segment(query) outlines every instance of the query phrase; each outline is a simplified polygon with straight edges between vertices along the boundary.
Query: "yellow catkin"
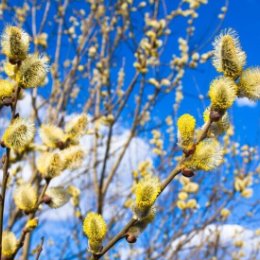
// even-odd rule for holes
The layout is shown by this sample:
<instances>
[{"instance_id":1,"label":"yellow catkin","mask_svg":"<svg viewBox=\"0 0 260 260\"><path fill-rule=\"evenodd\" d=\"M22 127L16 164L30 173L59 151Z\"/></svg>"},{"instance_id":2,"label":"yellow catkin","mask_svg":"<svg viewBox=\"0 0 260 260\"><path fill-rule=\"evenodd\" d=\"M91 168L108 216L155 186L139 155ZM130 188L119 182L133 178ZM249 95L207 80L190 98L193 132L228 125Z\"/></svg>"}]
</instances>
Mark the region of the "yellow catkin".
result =
<instances>
[{"instance_id":1,"label":"yellow catkin","mask_svg":"<svg viewBox=\"0 0 260 260\"><path fill-rule=\"evenodd\" d=\"M77 206L79 205L80 189L77 188L77 187L70 185L67 189L67 191L71 197L71 201L72 205L76 207Z\"/></svg>"},{"instance_id":2,"label":"yellow catkin","mask_svg":"<svg viewBox=\"0 0 260 260\"><path fill-rule=\"evenodd\" d=\"M147 212L153 205L160 191L160 182L158 178L154 176L148 175L139 181L135 187L134 191L136 198L135 203L136 213L140 211L141 216L143 212Z\"/></svg>"},{"instance_id":3,"label":"yellow catkin","mask_svg":"<svg viewBox=\"0 0 260 260\"><path fill-rule=\"evenodd\" d=\"M100 248L101 247L102 241L105 237L107 232L107 226L102 216L99 214L93 212L89 212L83 222L83 231L88 238L89 240L89 246L91 251L98 252Z\"/></svg>"},{"instance_id":4,"label":"yellow catkin","mask_svg":"<svg viewBox=\"0 0 260 260\"><path fill-rule=\"evenodd\" d=\"M238 86L238 93L239 97L246 97L254 101L259 100L260 98L260 68L249 68L251 69L247 69L242 72Z\"/></svg>"},{"instance_id":5,"label":"yellow catkin","mask_svg":"<svg viewBox=\"0 0 260 260\"><path fill-rule=\"evenodd\" d=\"M85 114L81 114L81 115L74 116L65 126L65 131L69 136L71 139L76 138L82 135L86 132L86 129L88 121L87 117Z\"/></svg>"},{"instance_id":6,"label":"yellow catkin","mask_svg":"<svg viewBox=\"0 0 260 260\"><path fill-rule=\"evenodd\" d=\"M52 208L59 208L66 204L69 201L70 197L68 191L61 186L56 186L58 187L52 187L47 189L46 194L51 199L49 203L47 204Z\"/></svg>"},{"instance_id":7,"label":"yellow catkin","mask_svg":"<svg viewBox=\"0 0 260 260\"><path fill-rule=\"evenodd\" d=\"M15 234L9 231L4 231L2 237L2 255L6 257L10 257L15 252L17 244L17 240Z\"/></svg>"},{"instance_id":8,"label":"yellow catkin","mask_svg":"<svg viewBox=\"0 0 260 260\"><path fill-rule=\"evenodd\" d=\"M48 68L47 62L47 58L45 57L40 57L36 54L32 54L34 55L29 55L22 63L22 64L17 72L17 74L16 79L23 88L32 88L40 86L44 84L46 79Z\"/></svg>"},{"instance_id":9,"label":"yellow catkin","mask_svg":"<svg viewBox=\"0 0 260 260\"><path fill-rule=\"evenodd\" d=\"M7 60L4 64L4 71L9 78L15 79L15 75L17 70L17 66L16 64L12 64L8 61Z\"/></svg>"},{"instance_id":10,"label":"yellow catkin","mask_svg":"<svg viewBox=\"0 0 260 260\"><path fill-rule=\"evenodd\" d=\"M221 209L220 213L221 217L225 219L231 215L229 214L231 214L229 209L225 208Z\"/></svg>"},{"instance_id":11,"label":"yellow catkin","mask_svg":"<svg viewBox=\"0 0 260 260\"><path fill-rule=\"evenodd\" d=\"M187 192L181 191L183 192L179 192L178 197L179 199L183 201L187 199L188 197L188 196Z\"/></svg>"},{"instance_id":12,"label":"yellow catkin","mask_svg":"<svg viewBox=\"0 0 260 260\"><path fill-rule=\"evenodd\" d=\"M35 187L31 185L26 183L21 185L15 190L14 195L14 201L17 207L22 210L26 212L29 212L35 209L37 200L37 192Z\"/></svg>"},{"instance_id":13,"label":"yellow catkin","mask_svg":"<svg viewBox=\"0 0 260 260\"><path fill-rule=\"evenodd\" d=\"M214 169L218 167L223 161L223 152L221 147L218 141L212 138L208 138L200 142L196 147L196 149L194 153L189 159L185 161L185 165L189 168L193 170L200 170L209 171Z\"/></svg>"},{"instance_id":14,"label":"yellow catkin","mask_svg":"<svg viewBox=\"0 0 260 260\"><path fill-rule=\"evenodd\" d=\"M45 152L47 153L42 153L39 157L36 164L38 170L43 177L47 179L51 179L55 177L59 176L63 168L63 162L59 154L56 152L50 153L52 152Z\"/></svg>"},{"instance_id":15,"label":"yellow catkin","mask_svg":"<svg viewBox=\"0 0 260 260\"><path fill-rule=\"evenodd\" d=\"M191 199L187 201L187 208L193 209L197 208L197 201L195 199Z\"/></svg>"},{"instance_id":16,"label":"yellow catkin","mask_svg":"<svg viewBox=\"0 0 260 260\"><path fill-rule=\"evenodd\" d=\"M5 145L6 146L17 151L23 150L23 149L31 143L34 137L35 132L35 128L33 123L31 121L20 118L15 118L11 123L5 131L2 137L2 141Z\"/></svg>"},{"instance_id":17,"label":"yellow catkin","mask_svg":"<svg viewBox=\"0 0 260 260\"><path fill-rule=\"evenodd\" d=\"M2 101L5 97L6 98L14 96L15 87L15 83L7 80L1 79L0 80L0 98Z\"/></svg>"},{"instance_id":18,"label":"yellow catkin","mask_svg":"<svg viewBox=\"0 0 260 260\"><path fill-rule=\"evenodd\" d=\"M179 118L177 123L178 131L178 137L180 146L181 146L184 148L190 148L194 141L194 134L196 123L196 121L194 117L189 114L184 114Z\"/></svg>"},{"instance_id":19,"label":"yellow catkin","mask_svg":"<svg viewBox=\"0 0 260 260\"><path fill-rule=\"evenodd\" d=\"M80 194L80 188L79 190L76 186L70 185L67 189L69 194L74 197L78 197Z\"/></svg>"},{"instance_id":20,"label":"yellow catkin","mask_svg":"<svg viewBox=\"0 0 260 260\"><path fill-rule=\"evenodd\" d=\"M1 43L2 47L2 52L14 63L21 61L25 59L28 51L30 38L28 34L26 33L20 28L13 26L7 26L3 34Z\"/></svg>"},{"instance_id":21,"label":"yellow catkin","mask_svg":"<svg viewBox=\"0 0 260 260\"><path fill-rule=\"evenodd\" d=\"M186 184L183 188L184 191L188 193L196 193L198 191L199 187L200 186L196 183L194 182L190 182Z\"/></svg>"},{"instance_id":22,"label":"yellow catkin","mask_svg":"<svg viewBox=\"0 0 260 260\"><path fill-rule=\"evenodd\" d=\"M78 146L72 146L70 147L65 149L61 151L61 156L63 160L64 164L63 168L66 169L75 169L81 166L84 158L84 152L82 148Z\"/></svg>"},{"instance_id":23,"label":"yellow catkin","mask_svg":"<svg viewBox=\"0 0 260 260\"><path fill-rule=\"evenodd\" d=\"M216 79L211 83L208 95L209 95L213 109L220 110L225 110L232 106L237 96L237 87L233 80L229 78L223 77L221 77Z\"/></svg>"},{"instance_id":24,"label":"yellow catkin","mask_svg":"<svg viewBox=\"0 0 260 260\"><path fill-rule=\"evenodd\" d=\"M233 30L227 30L217 37L216 38L213 44L214 48L213 57L213 64L218 72L223 72L225 76L233 78L237 78L241 73L246 60L246 55L244 51L242 51L238 38L236 34Z\"/></svg>"},{"instance_id":25,"label":"yellow catkin","mask_svg":"<svg viewBox=\"0 0 260 260\"><path fill-rule=\"evenodd\" d=\"M45 145L51 148L55 148L59 146L60 143L62 143L66 142L67 137L65 133L64 133L62 129L54 125L46 124L42 124L39 131L39 134L42 141Z\"/></svg>"},{"instance_id":26,"label":"yellow catkin","mask_svg":"<svg viewBox=\"0 0 260 260\"><path fill-rule=\"evenodd\" d=\"M38 225L38 218L32 218L34 219L29 219L27 222L25 227L27 230L31 230L35 229Z\"/></svg>"},{"instance_id":27,"label":"yellow catkin","mask_svg":"<svg viewBox=\"0 0 260 260\"><path fill-rule=\"evenodd\" d=\"M178 200L176 205L177 205L178 208L182 210L184 210L188 207L187 206L186 202L182 200Z\"/></svg>"},{"instance_id":28,"label":"yellow catkin","mask_svg":"<svg viewBox=\"0 0 260 260\"><path fill-rule=\"evenodd\" d=\"M251 189L245 189L241 192L241 196L245 198L249 198L252 197L253 193L253 190Z\"/></svg>"},{"instance_id":29,"label":"yellow catkin","mask_svg":"<svg viewBox=\"0 0 260 260\"><path fill-rule=\"evenodd\" d=\"M234 184L235 190L241 192L239 191L243 191L245 187L244 184L243 180L237 179L236 179Z\"/></svg>"}]
</instances>

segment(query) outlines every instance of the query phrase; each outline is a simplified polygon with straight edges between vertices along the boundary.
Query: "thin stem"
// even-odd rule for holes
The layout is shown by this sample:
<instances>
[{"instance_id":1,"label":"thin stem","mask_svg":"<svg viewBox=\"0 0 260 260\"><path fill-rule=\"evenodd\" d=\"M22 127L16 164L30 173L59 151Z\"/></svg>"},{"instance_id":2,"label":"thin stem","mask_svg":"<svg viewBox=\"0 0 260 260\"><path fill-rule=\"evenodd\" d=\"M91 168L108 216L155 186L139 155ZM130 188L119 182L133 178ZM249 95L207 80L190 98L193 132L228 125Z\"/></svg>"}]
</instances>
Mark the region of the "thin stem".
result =
<instances>
[{"instance_id":1,"label":"thin stem","mask_svg":"<svg viewBox=\"0 0 260 260\"><path fill-rule=\"evenodd\" d=\"M28 230L25 225L25 227L23 229L21 236L18 243L15 251L11 257L10 256L10 260L13 260L18 252L20 248L22 248L24 244L26 237L26 235L31 233L32 230ZM42 202L42 200L45 194L50 182L50 180L46 180L46 182L43 188L39 197L38 198L35 209L30 215L29 218L30 220L34 218L39 207Z\"/></svg>"},{"instance_id":2,"label":"thin stem","mask_svg":"<svg viewBox=\"0 0 260 260\"><path fill-rule=\"evenodd\" d=\"M41 242L38 248L37 249L37 253L35 259L38 260L39 260L41 252L42 252L43 248L44 241L44 237L42 237L41 240Z\"/></svg>"},{"instance_id":3,"label":"thin stem","mask_svg":"<svg viewBox=\"0 0 260 260\"><path fill-rule=\"evenodd\" d=\"M126 234L130 227L132 227L137 221L139 221L134 218L132 218L123 228L120 232L116 234L103 249L99 254L93 255L91 260L96 260L100 258L108 251L119 241L123 238L124 238ZM177 175L181 173L182 169L183 162L187 159L187 157L183 157L179 163L177 165L171 172L167 178L163 181L161 185L161 189L157 197L158 198L162 193L165 189L172 181ZM201 133L196 142L196 144L197 144L207 137L208 132L213 121L209 120L204 126Z\"/></svg>"},{"instance_id":4,"label":"thin stem","mask_svg":"<svg viewBox=\"0 0 260 260\"><path fill-rule=\"evenodd\" d=\"M2 256L2 242L3 224L4 213L5 199L6 191L8 178L9 176L8 167L9 169L10 155L10 149L8 148L6 148L6 153L3 158L2 160L4 161L3 170L2 188L1 192L0 203L0 246L1 244L0 251L0 260Z\"/></svg>"},{"instance_id":5,"label":"thin stem","mask_svg":"<svg viewBox=\"0 0 260 260\"><path fill-rule=\"evenodd\" d=\"M10 148L6 148L6 153L3 157L2 159L3 161L3 170L2 185L0 201L0 259L2 259L2 243L3 225L4 212L5 200L6 192L8 179L9 177L9 172L8 172L10 161ZM17 102L21 89L19 85L18 85L15 92L14 100L11 106L11 110L12 114L11 121L15 118L16 114L16 110Z\"/></svg>"},{"instance_id":6,"label":"thin stem","mask_svg":"<svg viewBox=\"0 0 260 260\"><path fill-rule=\"evenodd\" d=\"M102 251L100 254L92 256L95 257L92 260L101 258L105 253L109 250L120 240L125 237L126 232L130 229L129 228L133 226L137 221L136 219L132 218L124 227L107 245Z\"/></svg>"}]
</instances>

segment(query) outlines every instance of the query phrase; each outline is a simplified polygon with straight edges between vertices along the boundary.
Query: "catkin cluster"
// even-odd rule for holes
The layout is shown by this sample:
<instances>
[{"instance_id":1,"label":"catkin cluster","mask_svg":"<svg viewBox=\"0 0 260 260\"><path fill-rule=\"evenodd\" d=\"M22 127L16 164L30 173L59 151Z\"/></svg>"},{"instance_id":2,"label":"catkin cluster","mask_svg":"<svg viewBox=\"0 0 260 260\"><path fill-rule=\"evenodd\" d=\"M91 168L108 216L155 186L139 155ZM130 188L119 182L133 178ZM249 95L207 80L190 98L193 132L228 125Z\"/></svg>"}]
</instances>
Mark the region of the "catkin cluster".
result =
<instances>
[{"instance_id":1,"label":"catkin cluster","mask_svg":"<svg viewBox=\"0 0 260 260\"><path fill-rule=\"evenodd\" d=\"M83 150L79 144L79 139L82 135L86 133L87 122L87 118L85 114L81 114L73 117L65 125L64 129L54 125L48 124L42 124L39 132L43 145L49 152L42 152L38 158L37 163L37 168L40 174L46 179L51 179L60 175L63 170L70 169L75 169L81 166L85 155Z\"/></svg>"},{"instance_id":2,"label":"catkin cluster","mask_svg":"<svg viewBox=\"0 0 260 260\"><path fill-rule=\"evenodd\" d=\"M40 151L36 163L37 172L46 182L47 186L52 179L58 176L65 170L73 170L81 166L84 158L85 154L79 143L79 139L86 133L87 123L87 117L85 114L73 115L63 128L57 126L52 124L42 124L39 129L39 134L43 144L35 144L34 139L36 132L36 128L31 119L23 118L19 117L19 114L14 114L9 126L5 130L1 139L1 145L11 150L14 155L22 156L27 152L33 150ZM43 85L47 78L48 66L48 58L37 53L29 53L30 36L19 27L11 26L7 26L4 31L1 41L2 51L6 58L4 65L4 70L9 79L0 79L0 106L10 106L14 111L18 101L23 98L23 91L29 88L34 88ZM57 208L63 206L69 199L72 195L74 203L77 198L71 194L71 190L60 186L52 187L48 187L40 197L38 188L34 184L20 180L14 192L13 198L17 208L26 213L35 213L41 203L45 203L52 208ZM33 226L31 222L30 228Z\"/></svg>"},{"instance_id":3,"label":"catkin cluster","mask_svg":"<svg viewBox=\"0 0 260 260\"><path fill-rule=\"evenodd\" d=\"M7 26L2 36L1 43L2 51L6 58L4 69L9 79L0 79L1 86L0 89L0 106L8 106L15 107L17 100L23 98L22 91L27 88L37 87L43 83L46 80L48 67L47 64L47 58L41 57L37 54L28 54L29 48L30 38L28 34L18 27L12 26ZM34 123L27 119L17 117L12 120L10 125L7 128L2 137L2 145L16 152L21 153L25 151L34 139L35 129Z\"/></svg>"},{"instance_id":4,"label":"catkin cluster","mask_svg":"<svg viewBox=\"0 0 260 260\"><path fill-rule=\"evenodd\" d=\"M195 129L196 122L194 117L188 114L182 115L179 119L177 124L178 128L178 142L185 155L185 159L183 163L183 174L186 176L192 176L194 171L200 170L209 171L218 167L223 162L223 150L217 138L228 130L230 125L229 122L228 110L233 104L238 97L246 97L252 100L258 100L260 96L259 81L260 76L258 68L243 69L246 61L246 55L240 45L239 40L235 32L231 30L227 30L215 39L213 44L214 48L213 53L213 64L217 71L223 74L212 81L210 85L208 94L210 99L210 105L205 111L203 116L205 124L202 129Z\"/></svg>"},{"instance_id":5,"label":"catkin cluster","mask_svg":"<svg viewBox=\"0 0 260 260\"><path fill-rule=\"evenodd\" d=\"M193 193L197 192L199 186L185 177L193 177L195 170L210 171L215 169L221 165L223 161L223 149L217 138L229 130L230 125L228 111L238 97L246 97L252 100L256 100L260 98L260 69L255 68L243 70L246 60L246 54L241 48L238 38L232 30L227 30L215 39L214 43L213 58L213 65L222 75L213 80L210 85L208 95L210 99L210 104L203 115L205 125L201 129L196 127L196 120L191 114L185 114L179 117L177 122L178 134L178 144L183 151L183 155L180 161L180 167L183 177L182 181L183 189L178 195L177 207L182 210L190 209L195 210L198 206L196 199L188 197ZM154 204L161 191L161 186L158 178L151 175L140 171L142 176L134 188L135 199L132 208L137 221L127 232L126 238L129 243L134 243L138 236L155 217L155 213ZM235 189L246 196L250 196L250 189L246 189L246 184L240 179L236 179L235 184ZM136 53L140 63L134 65L143 73L146 72L146 65L141 53ZM152 144L159 143L158 147L162 149L162 143L159 139L159 135L154 130ZM149 83L159 88L159 82L151 79ZM134 171L133 176L138 179L138 171ZM228 213L222 212L220 216L227 217ZM161 152L156 154L162 154Z\"/></svg>"},{"instance_id":6,"label":"catkin cluster","mask_svg":"<svg viewBox=\"0 0 260 260\"><path fill-rule=\"evenodd\" d=\"M53 179L61 175L64 170L74 170L78 168L82 165L85 155L85 153L79 143L81 137L86 133L87 123L87 117L84 113L79 115L75 115L65 124L64 129L53 124L42 124L40 128L39 133L42 143L39 156L36 161L36 166L38 171L42 178L49 182ZM49 187L44 195L43 202L52 208L59 208L68 202L71 197L73 206L78 208L79 198L79 192L77 192L76 188L72 189L72 186L65 188L61 186Z\"/></svg>"},{"instance_id":7,"label":"catkin cluster","mask_svg":"<svg viewBox=\"0 0 260 260\"><path fill-rule=\"evenodd\" d=\"M84 220L83 225L83 231L88 238L89 250L90 251L94 253L98 253L102 248L102 242L106 235L107 231L107 227L106 223L101 215L98 214L93 212L89 212Z\"/></svg>"}]
</instances>

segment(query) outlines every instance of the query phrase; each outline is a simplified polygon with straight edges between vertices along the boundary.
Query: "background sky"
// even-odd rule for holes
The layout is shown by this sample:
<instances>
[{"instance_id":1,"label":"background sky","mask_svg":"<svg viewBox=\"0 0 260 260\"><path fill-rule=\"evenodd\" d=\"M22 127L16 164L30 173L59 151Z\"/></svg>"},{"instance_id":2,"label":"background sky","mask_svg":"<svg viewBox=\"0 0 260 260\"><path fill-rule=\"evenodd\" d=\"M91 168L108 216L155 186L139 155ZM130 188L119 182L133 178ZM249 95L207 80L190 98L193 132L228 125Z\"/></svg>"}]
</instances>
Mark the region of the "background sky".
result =
<instances>
[{"instance_id":1,"label":"background sky","mask_svg":"<svg viewBox=\"0 0 260 260\"><path fill-rule=\"evenodd\" d=\"M224 27L231 27L235 29L238 33L240 37L242 47L246 51L247 55L247 66L260 66L260 15L259 17L260 9L260 0L231 0L228 14L224 23ZM256 141L259 145L259 137L260 115L260 107L258 102L257 107L243 107L243 109L237 107L233 110L234 114L234 119L237 126L241 126L239 128L241 132L240 136L244 138L250 142Z\"/></svg>"},{"instance_id":2,"label":"background sky","mask_svg":"<svg viewBox=\"0 0 260 260\"><path fill-rule=\"evenodd\" d=\"M222 26L221 29L229 28L233 28L239 36L242 48L247 53L247 60L246 67L259 66L260 64L260 0L230 0L227 14ZM240 142L252 144L255 143L259 143L260 109L259 103L254 105L250 104L241 100L236 103L230 111L233 120L235 125L236 136ZM201 108L201 104L196 95L201 94L206 95L211 80L218 75L210 62L206 64L201 66L198 71L189 73L188 74L184 81L184 92L187 94L186 97L187 102L183 102L182 106L181 113L188 112L194 114L194 111L198 111L197 117L202 113L198 107ZM219 22L216 17L224 1L216 1L209 1L209 5L201 8L200 16L196 22L197 28L194 39L193 38L194 47L201 43L202 39L211 35ZM212 47L210 42L203 49L208 50ZM209 101L205 99L205 104L208 105ZM243 108L240 107L244 104Z\"/></svg>"},{"instance_id":3,"label":"background sky","mask_svg":"<svg viewBox=\"0 0 260 260\"><path fill-rule=\"evenodd\" d=\"M233 28L238 34L240 38L242 48L247 54L247 63L246 67L256 66L260 65L260 0L230 0L228 11L221 28ZM188 72L184 79L183 84L185 98L182 103L179 115L185 113L191 113L197 118L200 124L203 122L200 118L204 108L202 103L198 98L199 93L205 97L204 103L206 107L210 103L206 96L210 82L218 75L210 62L207 63L199 66L199 69L195 71L192 70ZM235 125L235 129L236 133L235 137L237 141L243 144L247 143L251 145L259 145L260 113L260 105L240 101L234 105L230 112L233 121ZM201 7L200 15L195 24L197 29L194 37L191 41L192 45L195 49L213 34L214 30L218 25L219 21L216 17L219 13L222 6L225 0L209 0L209 5ZM174 95L169 95L162 100L160 106L158 106L155 113L158 118L163 117L171 112L174 99ZM169 50L170 55L177 49L176 38L180 36L179 34L182 28L178 26L178 22L172 29L173 33L172 40L172 46L173 50ZM212 39L205 45L201 51L207 51L212 49ZM134 68L129 68L126 80L130 80L134 72ZM48 88L42 88L40 91L43 96L48 96ZM63 53L62 59L66 60L70 56L69 51ZM169 5L176 5L180 0L168 0ZM83 1L72 1L80 6ZM55 36L49 38L49 41L55 41ZM10 2L19 4L19 0L10 1ZM13 21L10 19L5 21L9 23ZM66 50L67 46L62 46ZM123 48L120 52L124 52Z\"/></svg>"},{"instance_id":4,"label":"background sky","mask_svg":"<svg viewBox=\"0 0 260 260\"><path fill-rule=\"evenodd\" d=\"M233 28L239 36L242 47L247 54L247 62L246 67L256 66L260 65L260 20L259 16L260 10L260 0L229 0L229 8L225 19L220 29ZM199 69L188 71L184 79L183 85L185 98L179 113L191 113L197 117L201 117L203 109L209 104L207 97L207 92L211 81L218 75L210 61L198 67ZM195 49L199 48L201 52L211 50L213 37L215 30L219 26L220 20L216 18L226 0L208 0L209 4L200 8L199 17L195 22L196 30L195 35L191 40L191 46ZM235 126L239 132L239 142L252 144L258 141L258 131L260 124L260 108L259 104L249 104L243 101L239 101L230 111L231 116ZM173 50L169 49L170 56L178 47L176 40L179 36L183 36L182 30L184 24L178 21L173 24L172 31L169 41L172 41L172 46ZM157 108L156 115L159 118L168 114L172 111L173 95L169 95L161 101L161 105ZM65 44L62 57L63 61L70 58L72 54L70 49ZM72 1L78 9L82 8L86 8L86 1L80 0L74 0ZM172 0L170 1L166 0L168 11L177 5L180 1ZM130 81L135 71L131 65L126 76L126 80ZM49 88L44 88L39 91L44 96L49 96ZM122 54L127 55L128 50L123 48L119 51L118 55ZM22 3L18 0L12 0L11 3L18 6ZM198 98L199 93L206 98L202 103ZM49 41L56 41L55 36L50 34ZM31 25L29 20L25 25L31 31ZM12 18L7 17L6 23L12 23ZM37 20L40 21L41 17L41 9L39 13ZM139 0L135 0L134 3L142 2ZM57 10L50 10L54 14ZM242 110L241 105L245 105ZM198 120L200 124L203 120ZM68 17L71 15L68 11ZM48 31L48 26L45 31ZM134 63L134 60L129 61ZM200 48L202 44L203 48Z\"/></svg>"}]
</instances>

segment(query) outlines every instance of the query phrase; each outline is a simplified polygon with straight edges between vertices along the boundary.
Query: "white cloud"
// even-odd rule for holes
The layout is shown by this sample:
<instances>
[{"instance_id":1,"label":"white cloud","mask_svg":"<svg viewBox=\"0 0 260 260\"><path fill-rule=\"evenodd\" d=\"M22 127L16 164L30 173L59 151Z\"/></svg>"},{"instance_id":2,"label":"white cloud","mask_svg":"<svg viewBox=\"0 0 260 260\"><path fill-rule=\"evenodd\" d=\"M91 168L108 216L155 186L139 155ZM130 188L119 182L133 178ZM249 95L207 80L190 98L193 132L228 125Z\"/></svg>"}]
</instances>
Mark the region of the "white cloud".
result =
<instances>
[{"instance_id":1,"label":"white cloud","mask_svg":"<svg viewBox=\"0 0 260 260\"><path fill-rule=\"evenodd\" d=\"M245 97L241 98L239 98L236 100L236 104L241 107L243 106L254 107L257 105L256 102L252 101Z\"/></svg>"},{"instance_id":2,"label":"white cloud","mask_svg":"<svg viewBox=\"0 0 260 260\"><path fill-rule=\"evenodd\" d=\"M234 241L244 241L243 251L245 255L244 259L250 260L250 254L255 251L259 247L260 243L260 237L255 235L255 231L251 229L246 228L240 225L232 224L228 224L220 225L212 224L207 226L201 230L195 230L176 239L172 244L172 250L176 250L181 245L182 251L183 249L183 254L188 256L191 248L195 248L202 249L213 243L218 239L221 246L230 246L230 252L232 252L232 247L234 247ZM259 255L260 258L260 252Z\"/></svg>"},{"instance_id":3,"label":"white cloud","mask_svg":"<svg viewBox=\"0 0 260 260\"><path fill-rule=\"evenodd\" d=\"M146 140L139 137L133 137L131 142L125 153L117 170L113 180L109 187L107 196L111 197L116 194L121 194L120 198L118 198L118 202L123 200L126 196L132 183L132 171L137 168L138 164L142 161L147 160L152 160L151 148ZM54 178L51 182L50 186L54 186L66 184L73 184L82 190L85 189L93 175L93 169L89 169L86 174L80 174L86 169L92 166L94 141L93 135L86 135L82 137L80 142L82 147L87 155L83 164L80 168L74 171L66 171L61 174L61 176ZM111 156L107 161L106 174L107 176L115 164L119 156L130 135L130 131L120 125L115 126L116 131L112 137L110 150ZM47 220L65 220L73 217L73 212L71 204L68 204L59 209L49 209L44 205L43 218ZM100 174L105 154L107 135L107 127L101 126L100 134L104 136L98 149L98 160L101 162L97 168L97 172ZM22 117L30 117L32 111L31 104L31 96L27 93L22 101L20 101L17 109ZM88 189L87 192L82 193L81 206L84 214L89 209L90 204L85 201L91 201L91 204L96 199L94 189ZM29 161L22 161L12 165L12 169L13 169L20 165L21 171L21 175L25 181L29 180L32 173L32 169ZM109 219L114 212L109 207L105 209L105 216ZM1 119L6 126L8 125L9 121L6 114ZM70 120L68 119L74 115L68 115L65 120ZM40 142L38 135L35 140L36 142ZM0 169L0 177L2 173ZM42 115L43 111L39 114ZM94 126L88 126L91 128Z\"/></svg>"}]
</instances>

